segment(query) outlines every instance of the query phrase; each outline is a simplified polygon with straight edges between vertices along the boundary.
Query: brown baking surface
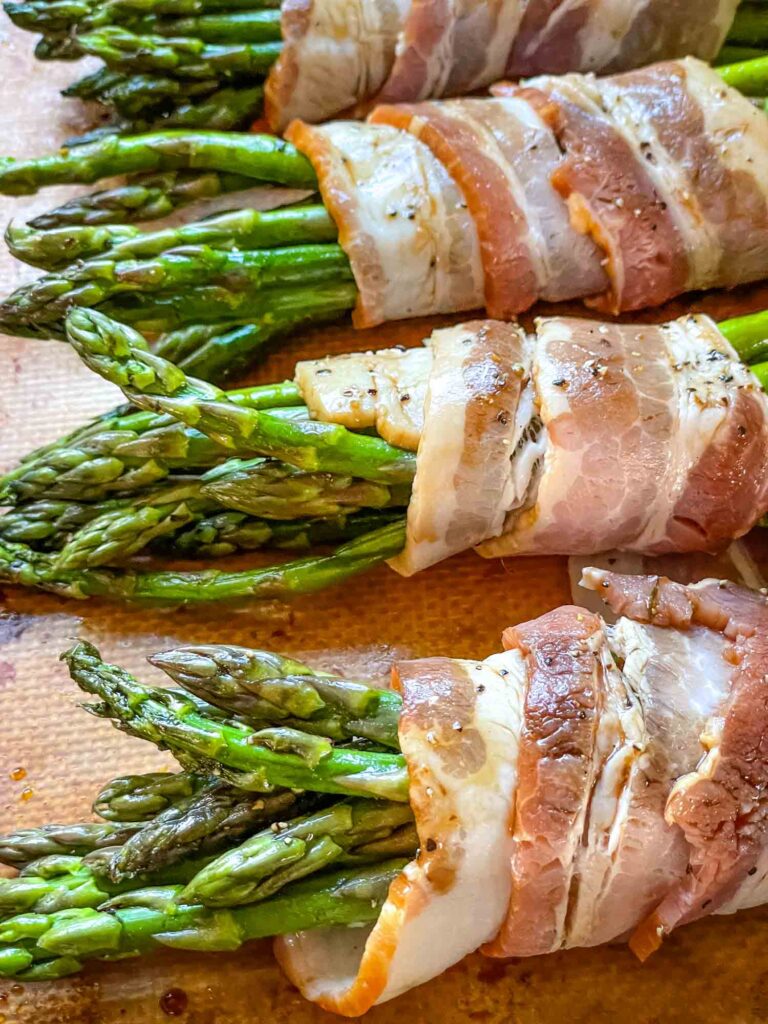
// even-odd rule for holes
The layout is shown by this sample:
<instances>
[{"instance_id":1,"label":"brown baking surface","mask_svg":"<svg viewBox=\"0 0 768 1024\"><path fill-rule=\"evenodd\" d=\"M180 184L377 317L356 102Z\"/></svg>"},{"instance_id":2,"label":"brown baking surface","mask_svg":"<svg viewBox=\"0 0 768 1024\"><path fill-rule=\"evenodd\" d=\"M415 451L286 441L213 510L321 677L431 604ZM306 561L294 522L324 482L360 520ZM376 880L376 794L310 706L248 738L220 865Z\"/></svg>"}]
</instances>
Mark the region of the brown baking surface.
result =
<instances>
[{"instance_id":1,"label":"brown baking surface","mask_svg":"<svg viewBox=\"0 0 768 1024\"><path fill-rule=\"evenodd\" d=\"M298 653L318 665L383 680L394 656L444 655L481 658L496 649L503 627L569 600L565 560L547 559L487 562L466 554L406 582L384 567L334 591L286 609L139 610L100 602L69 602L10 589L0 593L0 829L83 818L96 788L115 774L149 769L171 763L146 744L125 737L77 709L78 695L57 657L75 635L96 643L105 655L150 679L159 675L145 666L144 657L171 644L197 642L240 643ZM368 1014L370 1024L479 1022L485 1024L627 1021L637 1024L729 1021L747 1024L768 1021L768 958L765 941L768 912L758 911L714 920L682 930L643 968L620 946L502 964L473 956L436 981ZM337 1020L305 1003L280 975L265 943L231 955L162 954L153 959L90 967L82 977L45 985L21 986L0 980L0 1024L155 1024L177 1020L186 1024L317 1024ZM116 403L116 391L85 371L65 345L0 338L0 472L10 467L20 455ZM83 65L34 63L31 38L16 32L4 20L0 30L0 124L3 153L21 157L45 153L85 123L78 104L60 99L56 90L81 72ZM290 375L294 360L327 352L418 342L432 326L423 322L355 334L349 327L312 332L270 357L252 380L271 380ZM692 303L721 317L768 306L768 287ZM66 193L58 188L28 200L0 199L0 222L48 207ZM1 251L0 288L4 294L30 273ZM173 1018L161 1008L162 997L173 987L185 992L187 1009ZM26 778L14 782L10 774L22 767ZM665 312L670 316L689 308L682 303Z\"/></svg>"}]
</instances>

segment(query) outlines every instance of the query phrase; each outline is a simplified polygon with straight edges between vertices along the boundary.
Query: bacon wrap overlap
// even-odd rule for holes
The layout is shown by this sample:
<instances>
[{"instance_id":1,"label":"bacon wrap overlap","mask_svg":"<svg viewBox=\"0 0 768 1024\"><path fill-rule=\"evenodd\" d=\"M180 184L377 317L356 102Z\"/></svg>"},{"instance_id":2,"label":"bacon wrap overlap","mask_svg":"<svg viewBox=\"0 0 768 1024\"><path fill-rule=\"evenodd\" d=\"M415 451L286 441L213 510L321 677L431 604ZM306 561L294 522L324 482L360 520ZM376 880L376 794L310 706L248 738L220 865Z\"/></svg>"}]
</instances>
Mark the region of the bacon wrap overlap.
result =
<instances>
[{"instance_id":1,"label":"bacon wrap overlap","mask_svg":"<svg viewBox=\"0 0 768 1024\"><path fill-rule=\"evenodd\" d=\"M502 77L575 71L620 72L661 60L693 55L709 61L718 53L732 21L739 0L282 0L283 51L267 80L266 110L272 129L281 132L295 116L314 123L351 112L359 114L376 102L409 102L468 93L485 87Z\"/></svg>"},{"instance_id":2,"label":"bacon wrap overlap","mask_svg":"<svg viewBox=\"0 0 768 1024\"><path fill-rule=\"evenodd\" d=\"M407 576L472 545L485 557L538 554L586 555L616 549L648 555L719 550L750 530L768 508L768 398L712 320L705 316L687 316L663 325L608 324L562 317L539 320L533 335L500 321L475 321L435 331L423 349L341 356L298 364L296 378L313 417L357 429L375 426L389 442L417 452L417 469L409 508L406 548L390 564Z\"/></svg>"},{"instance_id":3,"label":"bacon wrap overlap","mask_svg":"<svg viewBox=\"0 0 768 1024\"><path fill-rule=\"evenodd\" d=\"M619 618L613 625L582 607L564 607L504 631L504 651L478 663L435 658L397 664L392 675L404 698L400 737L409 766L412 802L422 850L392 885L378 923L371 929L326 929L277 940L279 958L301 991L326 1009L353 1016L433 976L483 940L486 956L529 956L628 938L637 955L648 956L674 927L713 913L731 913L768 901L768 596L715 579L684 587L663 577L624 576L588 567L581 585L600 594Z\"/></svg>"},{"instance_id":4,"label":"bacon wrap overlap","mask_svg":"<svg viewBox=\"0 0 768 1024\"><path fill-rule=\"evenodd\" d=\"M740 93L726 86L716 71L696 59L687 58L604 79L579 74L533 78L523 85L496 84L493 97L381 105L371 112L367 123L339 122L320 129L295 121L286 134L314 163L324 201L339 227L340 241L350 260L360 293L355 323L364 328L391 319L485 308L491 317L508 320L539 302L584 299L589 306L614 314L662 304L686 291L735 286L765 278L768 266L768 117Z\"/></svg>"},{"instance_id":5,"label":"bacon wrap overlap","mask_svg":"<svg viewBox=\"0 0 768 1024\"><path fill-rule=\"evenodd\" d=\"M278 960L304 996L333 1012L354 1017L436 976L495 935L503 920L510 892L509 860L512 842L508 827L516 788L517 740L520 729L520 695L501 673L505 661L492 665L439 658L398 664L393 671L394 683L404 698L398 736L409 768L411 802L420 842L420 852L393 883L376 925L367 929L318 929L279 938L275 943Z\"/></svg>"}]
</instances>

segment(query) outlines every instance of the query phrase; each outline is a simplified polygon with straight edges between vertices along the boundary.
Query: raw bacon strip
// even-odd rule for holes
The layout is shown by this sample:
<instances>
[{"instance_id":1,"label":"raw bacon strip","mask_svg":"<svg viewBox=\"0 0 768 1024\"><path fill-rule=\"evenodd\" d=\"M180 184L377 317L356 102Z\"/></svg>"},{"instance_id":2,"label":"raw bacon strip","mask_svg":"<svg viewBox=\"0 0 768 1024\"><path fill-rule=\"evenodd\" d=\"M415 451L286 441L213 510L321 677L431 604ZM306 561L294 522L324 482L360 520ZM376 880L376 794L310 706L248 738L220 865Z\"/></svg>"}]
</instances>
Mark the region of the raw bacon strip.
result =
<instances>
[{"instance_id":1,"label":"raw bacon strip","mask_svg":"<svg viewBox=\"0 0 768 1024\"><path fill-rule=\"evenodd\" d=\"M488 85L503 75L508 55L521 19L525 0L413 0L397 45L394 65L376 101L381 102L413 101L445 95L455 95L472 91Z\"/></svg>"},{"instance_id":2,"label":"raw bacon strip","mask_svg":"<svg viewBox=\"0 0 768 1024\"><path fill-rule=\"evenodd\" d=\"M546 434L546 451L537 490L527 510L511 512L503 535L478 549L486 557L539 553L576 555L614 549L660 554L669 552L714 550L748 531L768 506L768 481L765 467L768 448L768 401L709 317L685 317L664 326L628 326L555 317L538 323L533 369L540 414Z\"/></svg>"},{"instance_id":3,"label":"raw bacon strip","mask_svg":"<svg viewBox=\"0 0 768 1024\"><path fill-rule=\"evenodd\" d=\"M567 201L573 227L592 238L605 253L606 269L612 286L609 291L589 304L613 314L662 303L686 290L689 279L689 262L686 246L666 197L661 195L647 167L638 158L632 143L602 106L595 80L585 76L567 75L560 78L534 78L518 95L529 101L554 130L566 157L552 175L552 184Z\"/></svg>"},{"instance_id":4,"label":"raw bacon strip","mask_svg":"<svg viewBox=\"0 0 768 1024\"><path fill-rule=\"evenodd\" d=\"M341 355L297 363L295 378L312 416L320 421L341 424L352 429L374 428L390 444L416 451L424 425L424 408L429 377L432 367L432 352L430 348L416 348L411 350L396 349Z\"/></svg>"},{"instance_id":5,"label":"raw bacon strip","mask_svg":"<svg viewBox=\"0 0 768 1024\"><path fill-rule=\"evenodd\" d=\"M544 73L562 73L572 71L590 71L605 72L622 71L660 60L694 54L706 60L714 58L722 46L738 5L738 0L529 0L521 26L510 54L507 72L512 78Z\"/></svg>"},{"instance_id":6,"label":"raw bacon strip","mask_svg":"<svg viewBox=\"0 0 768 1024\"><path fill-rule=\"evenodd\" d=\"M318 175L323 201L339 227L339 241L349 258L360 294L353 320L357 327L368 327L389 320L471 309L483 305L483 281L477 233L460 193L441 164L426 146L410 135L385 125L338 122L317 128L295 121L285 135L311 160Z\"/></svg>"},{"instance_id":7,"label":"raw bacon strip","mask_svg":"<svg viewBox=\"0 0 768 1024\"><path fill-rule=\"evenodd\" d=\"M293 118L300 117L310 122L319 122L353 109L363 99L376 93L388 77L395 58L395 45L410 6L410 0L283 0L281 19L283 46L281 54L268 76L265 91L265 113L273 131L280 134Z\"/></svg>"},{"instance_id":8,"label":"raw bacon strip","mask_svg":"<svg viewBox=\"0 0 768 1024\"><path fill-rule=\"evenodd\" d=\"M520 651L527 667L528 683L523 709L512 861L512 891L508 913L498 936L483 949L488 955L505 957L543 954L559 948L563 944L577 850L583 831L596 772L597 739L601 710L605 697L605 680L600 650L606 643L602 619L575 607L562 607L536 620L504 631L504 648Z\"/></svg>"},{"instance_id":9,"label":"raw bacon strip","mask_svg":"<svg viewBox=\"0 0 768 1024\"><path fill-rule=\"evenodd\" d=\"M571 228L566 207L549 182L562 158L552 131L527 103L514 99L476 99L378 107L370 120L405 129L426 143L455 180L467 202L479 234L485 279L485 305L491 317L508 318L531 307L539 298L557 301L604 291L607 282L595 244Z\"/></svg>"},{"instance_id":10,"label":"raw bacon strip","mask_svg":"<svg viewBox=\"0 0 768 1024\"><path fill-rule=\"evenodd\" d=\"M632 145L638 162L644 162L661 196L667 202L685 242L689 265L688 290L731 286L764 277L768 253L768 119L743 95L725 85L715 70L695 59L686 59L595 82L602 104Z\"/></svg>"},{"instance_id":11,"label":"raw bacon strip","mask_svg":"<svg viewBox=\"0 0 768 1024\"><path fill-rule=\"evenodd\" d=\"M408 511L406 546L402 553L389 562L402 575L410 575L501 531L508 510L516 502L511 465L519 437L519 425L516 413L527 375L524 331L515 325L492 321L477 321L434 332L430 341L434 362L429 381L424 416L425 424L418 450L416 475Z\"/></svg>"},{"instance_id":12,"label":"raw bacon strip","mask_svg":"<svg viewBox=\"0 0 768 1024\"><path fill-rule=\"evenodd\" d=\"M508 826L514 804L521 696L498 671L484 664L438 658L397 664L393 673L404 700L399 730L401 746L409 767L411 800L420 841L420 852L392 885L378 921L372 929L317 929L275 940L279 962L303 994L327 1010L349 1016L362 1015L369 1009L439 974L495 935L503 919L510 891L509 863L512 842Z\"/></svg>"},{"instance_id":13,"label":"raw bacon strip","mask_svg":"<svg viewBox=\"0 0 768 1024\"><path fill-rule=\"evenodd\" d=\"M690 586L677 585L664 578L637 578L616 576L600 570L585 571L585 586L600 590L611 606L628 610L632 617L655 623L672 623L678 628L699 624L721 630L732 643L727 656L733 667L730 693L708 722L700 740L707 753L696 769L678 780L666 804L666 820L682 829L690 849L689 872L635 931L630 945L642 960L651 954L675 927L711 913L734 896L758 864L768 840L768 597L713 580Z\"/></svg>"}]
</instances>

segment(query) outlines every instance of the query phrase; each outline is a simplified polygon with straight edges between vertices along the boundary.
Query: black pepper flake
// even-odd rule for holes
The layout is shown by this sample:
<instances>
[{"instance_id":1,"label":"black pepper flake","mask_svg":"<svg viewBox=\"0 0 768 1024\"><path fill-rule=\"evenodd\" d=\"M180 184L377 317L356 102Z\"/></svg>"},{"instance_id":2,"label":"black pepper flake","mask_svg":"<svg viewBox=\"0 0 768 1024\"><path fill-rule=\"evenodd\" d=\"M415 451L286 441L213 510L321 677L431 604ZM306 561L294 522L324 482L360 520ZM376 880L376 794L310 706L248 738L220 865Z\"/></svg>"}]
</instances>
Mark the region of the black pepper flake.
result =
<instances>
[{"instance_id":1,"label":"black pepper flake","mask_svg":"<svg viewBox=\"0 0 768 1024\"><path fill-rule=\"evenodd\" d=\"M331 368L325 367L321 367L316 370L316 375L328 375L332 373Z\"/></svg>"},{"instance_id":2,"label":"black pepper flake","mask_svg":"<svg viewBox=\"0 0 768 1024\"><path fill-rule=\"evenodd\" d=\"M434 852L437 848L437 843L434 839L430 838L426 842L425 847L428 852Z\"/></svg>"},{"instance_id":3,"label":"black pepper flake","mask_svg":"<svg viewBox=\"0 0 768 1024\"><path fill-rule=\"evenodd\" d=\"M486 688L484 684L479 684L476 689L476 693L480 694L484 693Z\"/></svg>"},{"instance_id":4,"label":"black pepper flake","mask_svg":"<svg viewBox=\"0 0 768 1024\"><path fill-rule=\"evenodd\" d=\"M407 403L411 398L410 394L406 393L400 395L400 402L403 403Z\"/></svg>"},{"instance_id":5,"label":"black pepper flake","mask_svg":"<svg viewBox=\"0 0 768 1024\"><path fill-rule=\"evenodd\" d=\"M756 874L758 870L756 866L754 866L747 872L748 876L752 876Z\"/></svg>"},{"instance_id":6,"label":"black pepper flake","mask_svg":"<svg viewBox=\"0 0 768 1024\"><path fill-rule=\"evenodd\" d=\"M738 425L737 431L740 437L743 437L747 435L747 428L742 425Z\"/></svg>"},{"instance_id":7,"label":"black pepper flake","mask_svg":"<svg viewBox=\"0 0 768 1024\"><path fill-rule=\"evenodd\" d=\"M367 394L373 397L374 397L378 394L378 390L375 388L371 388L367 389Z\"/></svg>"},{"instance_id":8,"label":"black pepper flake","mask_svg":"<svg viewBox=\"0 0 768 1024\"><path fill-rule=\"evenodd\" d=\"M563 378L558 379L553 381L553 386L558 387L563 387L567 386L567 380Z\"/></svg>"},{"instance_id":9,"label":"black pepper flake","mask_svg":"<svg viewBox=\"0 0 768 1024\"><path fill-rule=\"evenodd\" d=\"M496 418L498 422L502 425L506 425L509 421L508 413L502 410L498 413Z\"/></svg>"}]
</instances>

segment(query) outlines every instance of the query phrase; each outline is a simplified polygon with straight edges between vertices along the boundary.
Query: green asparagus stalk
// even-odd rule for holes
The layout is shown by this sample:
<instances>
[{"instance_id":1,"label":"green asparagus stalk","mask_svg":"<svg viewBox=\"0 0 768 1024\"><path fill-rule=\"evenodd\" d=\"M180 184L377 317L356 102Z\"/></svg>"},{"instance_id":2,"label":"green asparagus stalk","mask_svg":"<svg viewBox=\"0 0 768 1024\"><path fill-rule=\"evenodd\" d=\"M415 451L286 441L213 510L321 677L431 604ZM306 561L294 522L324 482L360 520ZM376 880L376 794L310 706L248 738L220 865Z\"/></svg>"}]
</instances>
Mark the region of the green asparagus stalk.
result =
<instances>
[{"instance_id":1,"label":"green asparagus stalk","mask_svg":"<svg viewBox=\"0 0 768 1024\"><path fill-rule=\"evenodd\" d=\"M724 66L717 68L726 84L738 90L747 96L765 96L768 79L768 56Z\"/></svg>"},{"instance_id":2,"label":"green asparagus stalk","mask_svg":"<svg viewBox=\"0 0 768 1024\"><path fill-rule=\"evenodd\" d=\"M99 102L112 107L123 117L130 120L152 116L172 105L203 98L220 88L219 79L201 80L183 80L161 75L128 75L104 68L75 82L62 91L61 95Z\"/></svg>"},{"instance_id":3,"label":"green asparagus stalk","mask_svg":"<svg viewBox=\"0 0 768 1024\"><path fill-rule=\"evenodd\" d=\"M66 33L73 27L82 21L86 21L96 5L94 0L53 0L49 3L44 0L23 0L19 2L12 0L4 0L3 9L13 23L18 27L33 32L44 33Z\"/></svg>"},{"instance_id":4,"label":"green asparagus stalk","mask_svg":"<svg viewBox=\"0 0 768 1024\"><path fill-rule=\"evenodd\" d=\"M209 781L202 790L160 813L139 832L114 851L107 868L109 880L115 884L123 884L156 875L161 870L192 858L208 858L269 824L308 810L317 800L313 795L299 796L287 790L256 797L219 781Z\"/></svg>"},{"instance_id":5,"label":"green asparagus stalk","mask_svg":"<svg viewBox=\"0 0 768 1024\"><path fill-rule=\"evenodd\" d=\"M46 856L64 854L74 856L81 856L106 846L113 846L125 841L144 827L142 822L100 822L69 825L50 825L37 828L23 829L0 837L0 862L17 868Z\"/></svg>"},{"instance_id":6,"label":"green asparagus stalk","mask_svg":"<svg viewBox=\"0 0 768 1024\"><path fill-rule=\"evenodd\" d=\"M92 227L76 226L45 232L19 227L8 227L6 241L14 256L23 261L43 269L58 269L80 259L96 256L108 251L114 261L151 258L171 249L189 245L208 245L215 248L259 249L279 246L332 242L337 239L337 229L324 207L319 205L301 205L262 212L247 208L228 212L201 221L148 233L127 225Z\"/></svg>"},{"instance_id":7,"label":"green asparagus stalk","mask_svg":"<svg viewBox=\"0 0 768 1024\"><path fill-rule=\"evenodd\" d=\"M149 35L193 38L207 43L222 44L262 43L281 42L280 11L271 9L256 10L224 11L195 16L166 18L149 15L130 23L132 30L139 36Z\"/></svg>"},{"instance_id":8,"label":"green asparagus stalk","mask_svg":"<svg viewBox=\"0 0 768 1024\"><path fill-rule=\"evenodd\" d=\"M768 41L768 12L763 4L742 3L736 13L735 17L728 34L728 42L750 46L764 46Z\"/></svg>"},{"instance_id":9,"label":"green asparagus stalk","mask_svg":"<svg viewBox=\"0 0 768 1024\"><path fill-rule=\"evenodd\" d=\"M252 730L245 727L236 728L203 716L195 707L167 689L145 687L123 670L104 663L93 646L81 641L63 656L73 679L85 692L98 696L103 703L95 706L95 714L117 720L126 731L165 747L212 760L239 771L253 773L253 788L267 793L275 786L288 788L408 802L408 778L404 760L401 755L334 747L322 738L288 729Z\"/></svg>"},{"instance_id":10,"label":"green asparagus stalk","mask_svg":"<svg viewBox=\"0 0 768 1024\"><path fill-rule=\"evenodd\" d=\"M117 295L129 292L151 293L172 290L184 296L184 290L204 285L210 288L222 288L234 293L245 292L254 295L260 290L274 287L289 288L327 281L352 281L352 275L347 258L339 245L331 244L248 251L230 251L214 249L207 246L185 247L161 254L150 260L113 261L107 256L71 267L65 271L47 275L13 293L0 307L0 315L41 320L59 320L72 305L95 306Z\"/></svg>"},{"instance_id":11,"label":"green asparagus stalk","mask_svg":"<svg viewBox=\"0 0 768 1024\"><path fill-rule=\"evenodd\" d=\"M338 425L313 421L303 424L279 419L266 412L239 408L227 400L226 393L214 386L190 377L177 367L147 350L141 335L93 310L75 309L68 315L67 324L69 340L87 364L103 377L122 387L129 400L140 407L169 413L236 452L251 452L271 456L311 472L348 473L366 480L385 483L410 483L415 469L415 454L398 449L375 437L355 434Z\"/></svg>"},{"instance_id":12,"label":"green asparagus stalk","mask_svg":"<svg viewBox=\"0 0 768 1024\"><path fill-rule=\"evenodd\" d=\"M35 58L41 61L54 60L78 60L84 55L78 40L74 35L66 33L61 34L51 33L42 37L37 44L34 51Z\"/></svg>"},{"instance_id":13,"label":"green asparagus stalk","mask_svg":"<svg viewBox=\"0 0 768 1024\"><path fill-rule=\"evenodd\" d=\"M768 55L764 48L751 47L738 44L726 44L722 48L713 62L714 66L718 67L754 60Z\"/></svg>"},{"instance_id":14,"label":"green asparagus stalk","mask_svg":"<svg viewBox=\"0 0 768 1024\"><path fill-rule=\"evenodd\" d=\"M168 416L151 412L119 411L100 417L57 442L31 453L16 468L0 478L0 504L11 505L39 497L84 502L100 502L114 498L114 491L128 492L143 489L165 478L174 468L189 473L224 462L230 453L197 430L185 427ZM227 391L229 401L258 409L272 409L275 416L302 410L300 393L292 381ZM116 504L101 510L106 511L120 506Z\"/></svg>"},{"instance_id":15,"label":"green asparagus stalk","mask_svg":"<svg viewBox=\"0 0 768 1024\"><path fill-rule=\"evenodd\" d=\"M99 791L93 805L93 811L101 818L111 821L149 821L170 807L197 794L209 781L206 777L184 772L159 772L115 778Z\"/></svg>"},{"instance_id":16,"label":"green asparagus stalk","mask_svg":"<svg viewBox=\"0 0 768 1024\"><path fill-rule=\"evenodd\" d=\"M195 16L224 10L228 11L240 9L250 10L257 9L279 9L281 0L110 0L109 5L110 13L115 20L150 15Z\"/></svg>"},{"instance_id":17,"label":"green asparagus stalk","mask_svg":"<svg viewBox=\"0 0 768 1024\"><path fill-rule=\"evenodd\" d=\"M354 800L337 804L325 809L254 835L239 846L226 852L202 869L187 885L178 898L180 903L200 903L211 908L230 907L257 902L272 896L286 885L332 864L348 851L359 845L387 838L396 830L413 821L409 805L363 800Z\"/></svg>"},{"instance_id":18,"label":"green asparagus stalk","mask_svg":"<svg viewBox=\"0 0 768 1024\"><path fill-rule=\"evenodd\" d=\"M186 205L234 191L250 188L253 180L243 176L209 172L200 173L171 171L156 175L141 176L126 185L78 197L29 221L30 227L45 230L68 226L135 223L164 217Z\"/></svg>"},{"instance_id":19,"label":"green asparagus stalk","mask_svg":"<svg viewBox=\"0 0 768 1024\"><path fill-rule=\"evenodd\" d=\"M86 504L81 502L58 500L42 500L19 507L0 517L0 538L15 543L30 544L47 549L59 549L70 534L86 524L104 511L100 506Z\"/></svg>"},{"instance_id":20,"label":"green asparagus stalk","mask_svg":"<svg viewBox=\"0 0 768 1024\"><path fill-rule=\"evenodd\" d=\"M317 186L311 163L289 143L267 135L200 131L167 131L129 137L110 137L101 142L35 160L16 162L7 158L0 161L0 193L12 195L31 194L46 186L61 184L92 183L102 178L123 174L180 169L212 170L245 175L256 180L298 188L313 189Z\"/></svg>"},{"instance_id":21,"label":"green asparagus stalk","mask_svg":"<svg viewBox=\"0 0 768 1024\"><path fill-rule=\"evenodd\" d=\"M141 239L142 233L138 228L128 225L70 226L48 231L42 231L27 227L9 224L5 234L5 241L11 254L22 262L46 270L62 268L76 260L96 256L111 249L115 245L126 241Z\"/></svg>"},{"instance_id":22,"label":"green asparagus stalk","mask_svg":"<svg viewBox=\"0 0 768 1024\"><path fill-rule=\"evenodd\" d=\"M326 874L292 884L270 900L233 909L211 910L198 905L188 906L171 905L172 889L161 895L162 909L158 909L157 896L149 896L155 907L140 906L140 898L134 897L134 906L101 912L88 909L61 912L53 915L30 915L28 920L12 919L0 926L0 942L5 942L0 967L3 974L24 982L77 973L86 959L148 953L159 947L200 951L237 950L245 941L320 927L361 925L375 921L392 883L408 861L398 859L366 867ZM18 943L29 942L28 950Z\"/></svg>"},{"instance_id":23,"label":"green asparagus stalk","mask_svg":"<svg viewBox=\"0 0 768 1024\"><path fill-rule=\"evenodd\" d=\"M161 35L138 35L121 26L107 26L76 36L81 52L100 58L110 68L123 72L158 73L196 79L208 79L213 77L262 76L267 73L279 55L282 47L281 42L250 43L246 42L223 45L208 44L193 37L167 38Z\"/></svg>"},{"instance_id":24,"label":"green asparagus stalk","mask_svg":"<svg viewBox=\"0 0 768 1024\"><path fill-rule=\"evenodd\" d=\"M198 100L186 100L169 110L161 111L148 122L139 124L142 131L163 131L169 129L204 129L218 131L233 131L248 128L261 113L264 93L261 85L238 88L222 88ZM134 122L129 131L135 132L138 128Z\"/></svg>"},{"instance_id":25,"label":"green asparagus stalk","mask_svg":"<svg viewBox=\"0 0 768 1024\"><path fill-rule=\"evenodd\" d=\"M178 684L207 702L235 714L246 721L280 723L340 740L362 737L399 750L398 723L402 704L400 696L395 691L379 689L313 671L288 659L278 659L273 653L233 646L205 645L180 648L152 656L150 662L165 672Z\"/></svg>"},{"instance_id":26,"label":"green asparagus stalk","mask_svg":"<svg viewBox=\"0 0 768 1024\"><path fill-rule=\"evenodd\" d=\"M103 92L115 85L129 82L128 77L104 67L72 82L61 91L61 95L65 97L78 98L86 101L99 99ZM41 0L47 4L48 0ZM216 86L211 84L211 88Z\"/></svg>"},{"instance_id":27,"label":"green asparagus stalk","mask_svg":"<svg viewBox=\"0 0 768 1024\"><path fill-rule=\"evenodd\" d=\"M758 362L768 357L768 311L730 319L719 324L719 329L733 346L741 359L748 363Z\"/></svg>"},{"instance_id":28,"label":"green asparagus stalk","mask_svg":"<svg viewBox=\"0 0 768 1024\"><path fill-rule=\"evenodd\" d=\"M183 529L172 538L171 550L179 555L206 558L224 557L240 551L251 551L266 547L290 550L306 550L318 545L342 543L391 524L401 517L397 511L365 512L348 515L339 515L327 518L284 522L255 519L238 512L219 512Z\"/></svg>"}]
</instances>

